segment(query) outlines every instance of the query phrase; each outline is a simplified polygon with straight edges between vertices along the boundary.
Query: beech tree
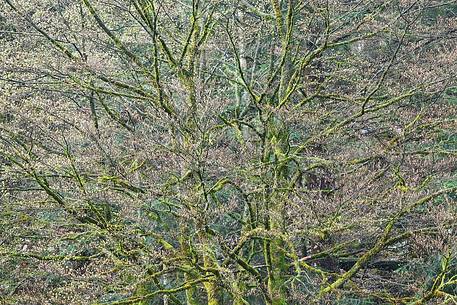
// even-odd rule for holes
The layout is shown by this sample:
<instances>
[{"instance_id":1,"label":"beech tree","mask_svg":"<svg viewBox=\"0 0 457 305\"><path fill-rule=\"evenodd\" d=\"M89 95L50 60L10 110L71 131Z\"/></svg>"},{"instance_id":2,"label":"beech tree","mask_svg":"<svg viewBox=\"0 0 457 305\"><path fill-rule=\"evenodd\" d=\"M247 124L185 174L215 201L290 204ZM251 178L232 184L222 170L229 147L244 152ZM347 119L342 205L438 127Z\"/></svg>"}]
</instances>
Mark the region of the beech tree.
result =
<instances>
[{"instance_id":1,"label":"beech tree","mask_svg":"<svg viewBox=\"0 0 457 305\"><path fill-rule=\"evenodd\" d=\"M2 0L0 7L0 89L0 226L4 233L0 240L0 298L7 304L271 304L443 304L457 301L456 178L457 8L455 1L241 0L129 0L34 1Z\"/></svg>"}]
</instances>

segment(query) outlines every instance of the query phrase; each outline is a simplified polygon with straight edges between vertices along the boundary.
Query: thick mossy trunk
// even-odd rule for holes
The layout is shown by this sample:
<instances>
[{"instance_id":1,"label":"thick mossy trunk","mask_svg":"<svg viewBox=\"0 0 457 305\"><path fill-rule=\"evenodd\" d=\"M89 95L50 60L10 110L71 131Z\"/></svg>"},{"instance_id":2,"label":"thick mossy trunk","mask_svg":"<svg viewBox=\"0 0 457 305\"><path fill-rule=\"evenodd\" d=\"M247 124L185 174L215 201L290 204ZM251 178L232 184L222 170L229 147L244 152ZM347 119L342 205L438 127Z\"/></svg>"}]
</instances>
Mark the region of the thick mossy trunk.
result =
<instances>
[{"instance_id":1,"label":"thick mossy trunk","mask_svg":"<svg viewBox=\"0 0 457 305\"><path fill-rule=\"evenodd\" d=\"M183 236L188 236L188 230L185 228L181 230L181 236L179 240L181 250L185 256L190 257L191 257L191 252L188 245L186 238ZM194 286L193 286L185 290L186 301L186 305L200 305L196 299L197 291L196 287ZM184 272L184 282L186 283L191 281L195 279L189 274Z\"/></svg>"},{"instance_id":2,"label":"thick mossy trunk","mask_svg":"<svg viewBox=\"0 0 457 305\"><path fill-rule=\"evenodd\" d=\"M206 291L207 297L207 305L220 305L219 298L219 289L215 279L211 281L204 282L204 287ZM203 259L204 267L209 269L217 267L217 263L215 261L214 255L210 249L206 249L205 253L203 255ZM203 244L208 244L207 236L203 233L200 237ZM213 275L209 271L207 274L208 276Z\"/></svg>"},{"instance_id":3,"label":"thick mossy trunk","mask_svg":"<svg viewBox=\"0 0 457 305\"><path fill-rule=\"evenodd\" d=\"M268 289L271 299L268 305L286 305L287 303L286 299L285 282L285 275L288 269L285 254L283 250L284 248L284 243L280 240L276 239L270 242L266 242L265 249L265 254L268 258L269 262L267 262L270 266L268 281Z\"/></svg>"},{"instance_id":4,"label":"thick mossy trunk","mask_svg":"<svg viewBox=\"0 0 457 305\"><path fill-rule=\"evenodd\" d=\"M270 240L265 240L263 245L265 262L267 266L268 279L267 284L270 300L266 300L268 305L283 305L287 304L286 299L286 294L284 282L285 282L285 275L288 269L284 251L285 247L284 243L279 236L275 236ZM275 232L283 232L284 228L283 223L284 205L281 201L273 200L265 205L269 211L269 215L267 217L265 226L268 231Z\"/></svg>"},{"instance_id":5,"label":"thick mossy trunk","mask_svg":"<svg viewBox=\"0 0 457 305\"><path fill-rule=\"evenodd\" d=\"M220 303L218 297L218 288L216 283L211 281L212 282L205 282L204 285L207 295L207 304L210 305L219 305Z\"/></svg>"},{"instance_id":6,"label":"thick mossy trunk","mask_svg":"<svg viewBox=\"0 0 457 305\"><path fill-rule=\"evenodd\" d=\"M288 188L289 175L287 163L283 162L288 150L288 131L280 123L273 119L268 126L269 128L269 138L270 148L264 158L263 162L266 163L273 160L271 171L271 187L266 187L264 195L264 204L266 211L265 228L272 233L271 239L264 242L264 251L265 263L267 264L268 280L267 286L271 300L266 301L272 305L283 305L287 304L287 295L285 287L286 276L289 269L286 259L285 249L287 248L283 239L286 230L285 226L287 194L283 190Z\"/></svg>"}]
</instances>

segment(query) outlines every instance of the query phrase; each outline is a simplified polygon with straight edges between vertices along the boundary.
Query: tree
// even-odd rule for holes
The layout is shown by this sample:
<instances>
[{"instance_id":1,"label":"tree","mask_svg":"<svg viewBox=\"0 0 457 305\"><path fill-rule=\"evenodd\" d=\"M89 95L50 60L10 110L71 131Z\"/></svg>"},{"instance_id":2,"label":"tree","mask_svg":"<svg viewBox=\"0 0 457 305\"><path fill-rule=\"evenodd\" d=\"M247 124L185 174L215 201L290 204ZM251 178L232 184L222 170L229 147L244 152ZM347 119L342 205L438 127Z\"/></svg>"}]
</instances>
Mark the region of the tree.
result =
<instances>
[{"instance_id":1,"label":"tree","mask_svg":"<svg viewBox=\"0 0 457 305\"><path fill-rule=\"evenodd\" d=\"M32 3L4 0L2 21L2 73L0 154L2 167L2 227L11 229L0 248L5 266L25 262L20 284L12 283L5 302L20 302L14 295L23 283L38 288L32 268L58 273L57 283L47 283L50 293L37 302L132 304L350 304L354 302L417 304L455 300L455 202L456 182L455 155L455 28L457 4L446 1L226 1L83 0L79 2L42 0ZM433 274L424 275L420 268L438 262ZM78 296L75 284L83 277L86 284Z\"/></svg>"}]
</instances>

